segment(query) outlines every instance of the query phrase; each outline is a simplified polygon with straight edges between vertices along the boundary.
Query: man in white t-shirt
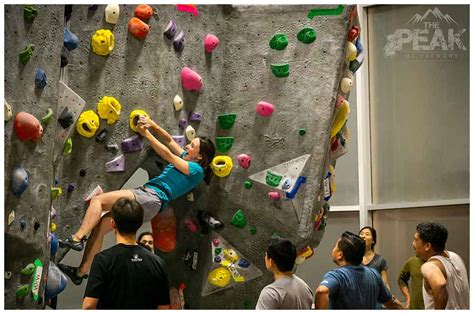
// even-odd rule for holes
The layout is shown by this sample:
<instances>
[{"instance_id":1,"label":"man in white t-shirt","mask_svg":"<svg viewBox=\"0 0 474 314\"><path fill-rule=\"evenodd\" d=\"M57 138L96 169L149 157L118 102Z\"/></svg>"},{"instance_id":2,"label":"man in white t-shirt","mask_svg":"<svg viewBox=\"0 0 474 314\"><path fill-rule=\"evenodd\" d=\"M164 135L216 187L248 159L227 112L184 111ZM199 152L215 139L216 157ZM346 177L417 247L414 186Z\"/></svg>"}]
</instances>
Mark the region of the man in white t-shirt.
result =
<instances>
[{"instance_id":1,"label":"man in white t-shirt","mask_svg":"<svg viewBox=\"0 0 474 314\"><path fill-rule=\"evenodd\" d=\"M293 271L296 258L296 249L292 242L286 239L278 238L273 238L270 242L265 257L266 268L274 274L275 281L271 284L267 285L261 292L256 307L257 310L272 309L311 309L313 300L313 294L310 288L302 279L295 275Z\"/></svg>"}]
</instances>

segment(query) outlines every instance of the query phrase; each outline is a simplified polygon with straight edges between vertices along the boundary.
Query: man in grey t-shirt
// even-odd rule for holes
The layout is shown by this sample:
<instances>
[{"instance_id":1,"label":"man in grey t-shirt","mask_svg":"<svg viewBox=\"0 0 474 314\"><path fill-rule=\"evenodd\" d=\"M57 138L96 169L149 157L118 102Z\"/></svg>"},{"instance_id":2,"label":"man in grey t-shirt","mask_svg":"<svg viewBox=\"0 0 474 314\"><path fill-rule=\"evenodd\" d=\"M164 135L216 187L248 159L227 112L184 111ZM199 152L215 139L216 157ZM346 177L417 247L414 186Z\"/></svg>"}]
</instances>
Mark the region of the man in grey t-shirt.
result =
<instances>
[{"instance_id":1,"label":"man in grey t-shirt","mask_svg":"<svg viewBox=\"0 0 474 314\"><path fill-rule=\"evenodd\" d=\"M293 271L296 257L296 248L288 239L276 238L271 240L265 255L265 260L266 268L274 274L275 281L271 284L266 286L261 292L256 307L257 310L272 309L312 309L313 294L310 288L302 279L295 275Z\"/></svg>"}]
</instances>

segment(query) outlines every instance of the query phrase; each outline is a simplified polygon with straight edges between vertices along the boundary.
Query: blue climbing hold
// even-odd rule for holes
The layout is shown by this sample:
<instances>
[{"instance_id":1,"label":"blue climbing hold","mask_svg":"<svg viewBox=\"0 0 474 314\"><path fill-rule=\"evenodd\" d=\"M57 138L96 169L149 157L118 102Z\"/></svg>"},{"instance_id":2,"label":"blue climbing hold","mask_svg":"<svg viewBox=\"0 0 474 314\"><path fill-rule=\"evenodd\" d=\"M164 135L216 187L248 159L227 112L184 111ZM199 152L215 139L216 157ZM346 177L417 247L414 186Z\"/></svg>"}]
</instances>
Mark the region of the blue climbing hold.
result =
<instances>
[{"instance_id":1,"label":"blue climbing hold","mask_svg":"<svg viewBox=\"0 0 474 314\"><path fill-rule=\"evenodd\" d=\"M71 51L78 47L78 46L80 42L79 38L67 28L65 26L64 31L64 45L67 49Z\"/></svg>"},{"instance_id":2,"label":"blue climbing hold","mask_svg":"<svg viewBox=\"0 0 474 314\"><path fill-rule=\"evenodd\" d=\"M17 166L13 169L12 174L12 191L15 196L18 197L28 188L29 184L29 178L25 168L21 166Z\"/></svg>"},{"instance_id":3,"label":"blue climbing hold","mask_svg":"<svg viewBox=\"0 0 474 314\"><path fill-rule=\"evenodd\" d=\"M53 299L66 288L68 282L67 278L61 271L54 263L50 261L48 269L48 275L46 283L45 292L45 297L48 299Z\"/></svg>"},{"instance_id":4,"label":"blue climbing hold","mask_svg":"<svg viewBox=\"0 0 474 314\"><path fill-rule=\"evenodd\" d=\"M250 266L250 262L247 260L243 258L240 258L238 262L238 266L239 266L243 268L248 268Z\"/></svg>"},{"instance_id":5,"label":"blue climbing hold","mask_svg":"<svg viewBox=\"0 0 474 314\"><path fill-rule=\"evenodd\" d=\"M47 85L47 77L44 70L42 69L37 69L35 77L35 84L37 88L42 89Z\"/></svg>"},{"instance_id":6,"label":"blue climbing hold","mask_svg":"<svg viewBox=\"0 0 474 314\"><path fill-rule=\"evenodd\" d=\"M51 236L51 250L50 248L51 257L54 257L58 249L58 240L56 234L52 233Z\"/></svg>"}]
</instances>

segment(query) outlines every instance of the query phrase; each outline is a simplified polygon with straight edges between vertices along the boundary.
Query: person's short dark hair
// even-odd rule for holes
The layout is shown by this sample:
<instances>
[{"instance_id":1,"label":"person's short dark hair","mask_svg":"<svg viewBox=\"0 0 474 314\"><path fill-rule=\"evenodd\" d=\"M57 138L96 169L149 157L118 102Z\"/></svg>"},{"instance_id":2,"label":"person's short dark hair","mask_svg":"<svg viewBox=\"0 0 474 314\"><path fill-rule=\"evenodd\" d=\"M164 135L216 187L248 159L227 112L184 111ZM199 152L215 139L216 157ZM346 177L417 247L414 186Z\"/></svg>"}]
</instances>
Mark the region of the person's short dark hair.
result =
<instances>
[{"instance_id":1,"label":"person's short dark hair","mask_svg":"<svg viewBox=\"0 0 474 314\"><path fill-rule=\"evenodd\" d=\"M337 247L343 252L344 258L346 262L352 265L359 265L362 263L363 257L365 253L365 241L360 237L350 232L347 231L342 234L340 239L337 244Z\"/></svg>"},{"instance_id":2,"label":"person's short dark hair","mask_svg":"<svg viewBox=\"0 0 474 314\"><path fill-rule=\"evenodd\" d=\"M268 246L267 251L267 256L273 260L277 267L280 272L287 272L293 270L297 254L296 252L296 248L290 240L282 238L272 238Z\"/></svg>"},{"instance_id":3,"label":"person's short dark hair","mask_svg":"<svg viewBox=\"0 0 474 314\"><path fill-rule=\"evenodd\" d=\"M143 237L147 235L152 236L154 235L150 232L148 231L144 231L146 232L142 232L139 236L138 235L137 242L140 242Z\"/></svg>"},{"instance_id":4,"label":"person's short dark hair","mask_svg":"<svg viewBox=\"0 0 474 314\"><path fill-rule=\"evenodd\" d=\"M144 212L142 207L136 200L123 197L117 200L113 205L111 210L112 218L114 219L117 231L121 234L135 234L138 229L140 228L143 223Z\"/></svg>"},{"instance_id":5,"label":"person's short dark hair","mask_svg":"<svg viewBox=\"0 0 474 314\"><path fill-rule=\"evenodd\" d=\"M361 228L359 232L359 234L365 229L371 230L370 231L372 236L373 242L371 245L371 249L373 250L377 241L377 233L375 229L369 226L364 226L366 227Z\"/></svg>"},{"instance_id":6,"label":"person's short dark hair","mask_svg":"<svg viewBox=\"0 0 474 314\"><path fill-rule=\"evenodd\" d=\"M426 243L430 243L433 248L436 252L440 252L445 250L445 246L448 236L448 231L442 224L434 222L423 222L417 225L416 230L418 232L420 239Z\"/></svg>"}]
</instances>

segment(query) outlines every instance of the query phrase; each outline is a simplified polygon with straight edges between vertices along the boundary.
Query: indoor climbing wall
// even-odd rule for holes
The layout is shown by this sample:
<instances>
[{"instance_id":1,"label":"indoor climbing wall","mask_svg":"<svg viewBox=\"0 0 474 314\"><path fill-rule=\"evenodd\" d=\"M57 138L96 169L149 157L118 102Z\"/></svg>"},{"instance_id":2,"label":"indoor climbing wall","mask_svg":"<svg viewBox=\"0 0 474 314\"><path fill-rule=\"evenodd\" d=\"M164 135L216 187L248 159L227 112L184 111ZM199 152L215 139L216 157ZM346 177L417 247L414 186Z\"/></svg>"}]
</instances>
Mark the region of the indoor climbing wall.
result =
<instances>
[{"instance_id":1,"label":"indoor climbing wall","mask_svg":"<svg viewBox=\"0 0 474 314\"><path fill-rule=\"evenodd\" d=\"M172 202L153 224L159 254L167 263L174 306L192 308L253 308L261 289L273 279L265 269L264 256L269 239L273 236L289 237L299 248L298 264L311 256L324 234L331 195L335 190L335 160L345 153L345 143L350 138L345 122L349 113L348 97L354 73L363 60L363 50L357 39L359 32L352 6L323 5L313 6L213 6L171 5L135 6L135 5L67 6L64 35L58 43L57 60L57 75L61 64L63 81L57 84L54 115L54 132L47 140L52 143L46 156L54 167L48 178L56 194L52 204L55 210L53 241L68 236L79 227L88 199L97 193L119 189L140 165L152 177L158 174L165 164L133 130L138 114L147 114L173 135L178 143L184 145L195 135L213 138L219 152L212 165L215 175L209 185L203 183L191 193ZM57 264L68 252L60 249L52 258Z\"/></svg>"}]
</instances>

